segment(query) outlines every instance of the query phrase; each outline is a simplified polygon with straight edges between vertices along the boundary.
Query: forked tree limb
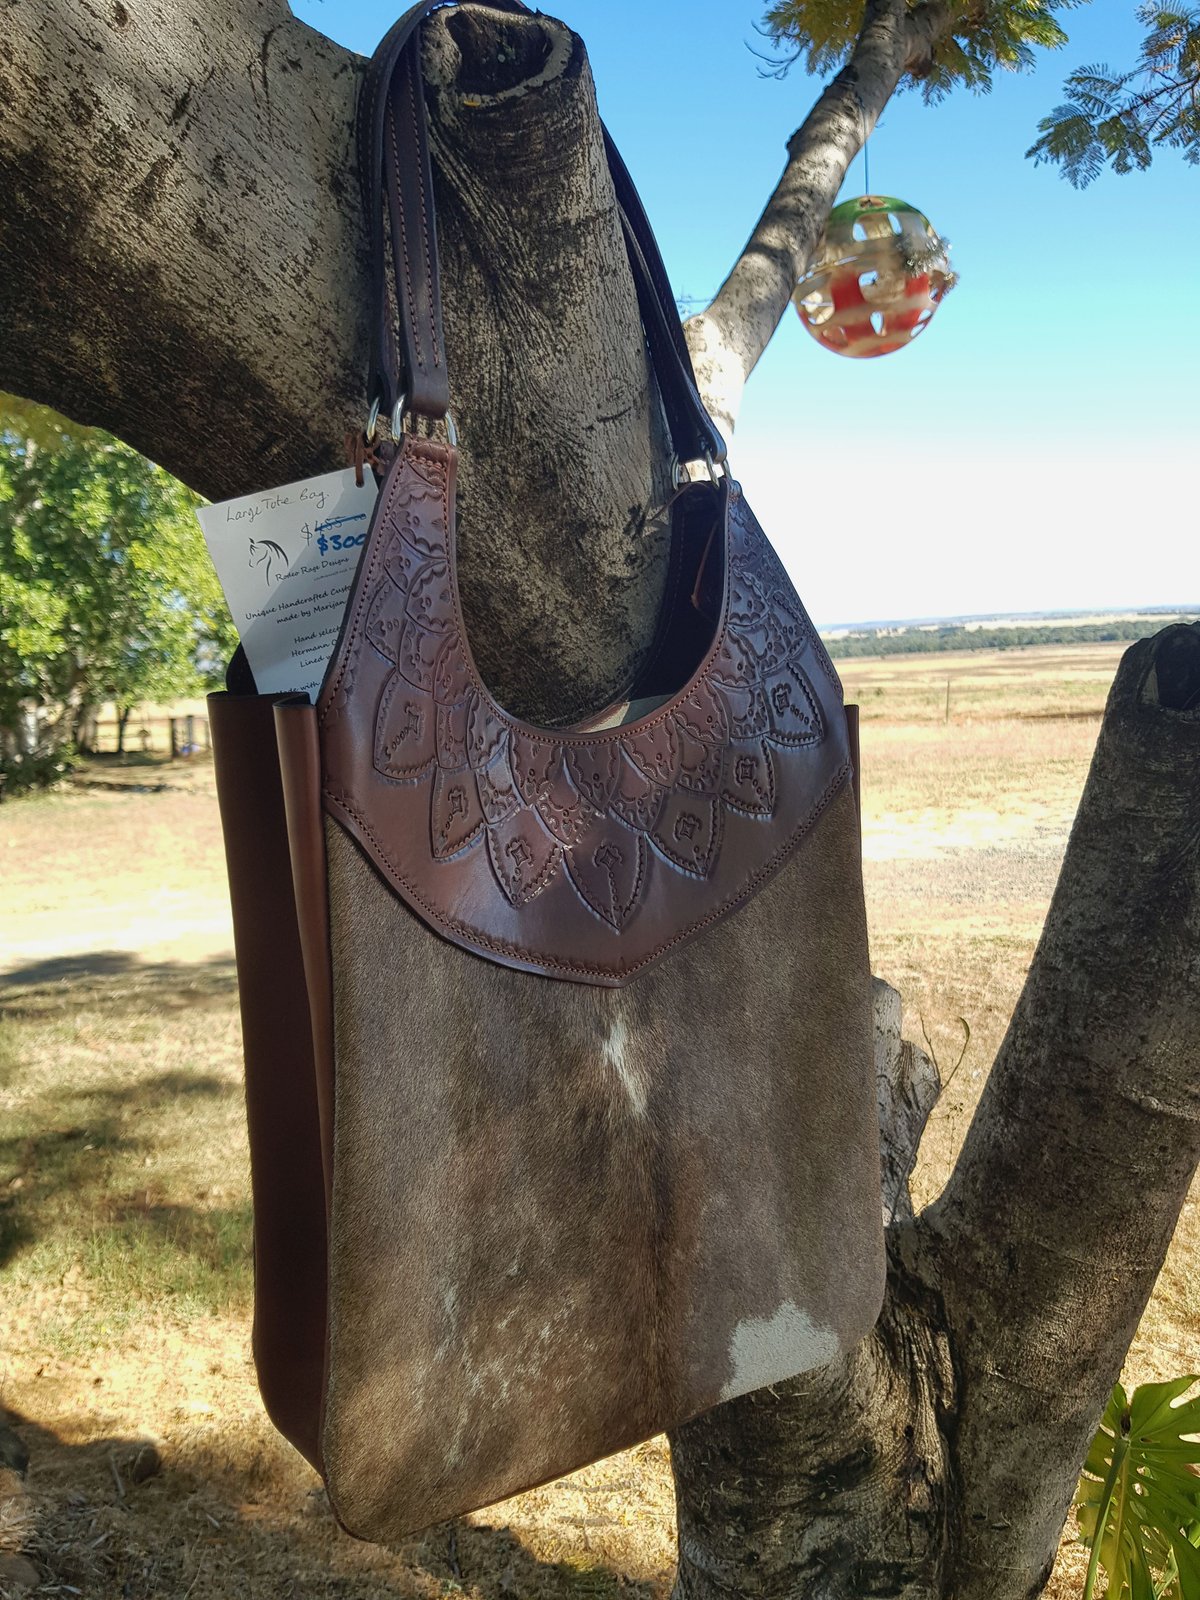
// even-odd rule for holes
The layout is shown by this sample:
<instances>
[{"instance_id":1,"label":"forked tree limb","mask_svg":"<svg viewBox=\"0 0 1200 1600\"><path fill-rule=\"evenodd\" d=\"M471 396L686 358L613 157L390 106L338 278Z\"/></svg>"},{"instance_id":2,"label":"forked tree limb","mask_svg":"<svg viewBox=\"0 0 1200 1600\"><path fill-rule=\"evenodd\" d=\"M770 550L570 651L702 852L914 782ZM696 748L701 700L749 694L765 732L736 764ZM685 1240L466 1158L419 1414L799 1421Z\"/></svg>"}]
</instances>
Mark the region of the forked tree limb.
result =
<instances>
[{"instance_id":1,"label":"forked tree limb","mask_svg":"<svg viewBox=\"0 0 1200 1600\"><path fill-rule=\"evenodd\" d=\"M1129 648L1119 668L1055 894L1022 996L950 1182L915 1220L899 1214L888 1228L890 1287L879 1325L844 1362L715 1411L673 1436L680 1530L679 1600L727 1600L727 1596L851 1600L874 1593L912 1600L1025 1600L1040 1593L1048 1577L1086 1450L1153 1287L1200 1157L1200 624L1170 628Z\"/></svg>"},{"instance_id":2,"label":"forked tree limb","mask_svg":"<svg viewBox=\"0 0 1200 1600\"><path fill-rule=\"evenodd\" d=\"M212 7L198 0L9 0L0 61L0 386L111 430L211 498L271 486L335 462L338 436L360 407L367 331L366 278L352 161L352 110L358 73L353 57L293 18L284 0Z\"/></svg>"}]
</instances>

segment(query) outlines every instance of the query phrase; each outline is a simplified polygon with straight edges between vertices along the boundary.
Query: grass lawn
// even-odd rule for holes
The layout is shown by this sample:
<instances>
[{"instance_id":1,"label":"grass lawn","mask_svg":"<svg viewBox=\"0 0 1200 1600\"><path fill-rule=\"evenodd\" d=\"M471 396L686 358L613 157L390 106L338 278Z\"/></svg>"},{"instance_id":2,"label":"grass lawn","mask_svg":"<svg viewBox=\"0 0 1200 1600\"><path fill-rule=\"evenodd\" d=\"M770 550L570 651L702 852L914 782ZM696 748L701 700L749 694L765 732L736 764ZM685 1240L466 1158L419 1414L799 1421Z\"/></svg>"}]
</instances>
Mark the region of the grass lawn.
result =
<instances>
[{"instance_id":1,"label":"grass lawn","mask_svg":"<svg viewBox=\"0 0 1200 1600\"><path fill-rule=\"evenodd\" d=\"M388 1553L338 1533L313 1473L273 1434L258 1405L247 1348L250 1288L248 1172L241 1103L239 1037L223 860L210 769L201 763L128 770L106 763L82 786L0 807L0 1283L4 1320L0 1391L33 1455L28 1503L0 1510L0 1548L24 1542L46 1578L40 1594L80 1593L102 1600L443 1596L666 1596L673 1563L672 1496L665 1444L658 1440ZM864 705L864 850L875 969L903 992L908 1036L928 1039L945 1073L963 1059L928 1128L915 1183L918 1202L936 1193L947 1176L1022 982L1052 890L1119 645L840 663L848 695ZM1200 1194L1193 1194L1129 1359L1128 1381L1173 1376L1200 1366ZM1057 1600L1080 1592L1083 1561L1067 1540L1049 1593ZM164 1469L138 1483L138 1448L153 1439Z\"/></svg>"}]
</instances>

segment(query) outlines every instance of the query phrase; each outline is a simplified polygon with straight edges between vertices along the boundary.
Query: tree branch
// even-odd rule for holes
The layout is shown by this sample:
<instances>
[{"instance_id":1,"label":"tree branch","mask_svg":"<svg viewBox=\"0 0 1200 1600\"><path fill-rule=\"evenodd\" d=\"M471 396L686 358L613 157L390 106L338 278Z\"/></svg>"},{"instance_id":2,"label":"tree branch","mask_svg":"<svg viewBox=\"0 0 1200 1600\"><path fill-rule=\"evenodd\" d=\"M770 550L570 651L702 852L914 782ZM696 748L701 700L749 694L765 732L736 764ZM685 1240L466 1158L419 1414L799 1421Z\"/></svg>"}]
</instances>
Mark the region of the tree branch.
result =
<instances>
[{"instance_id":1,"label":"tree branch","mask_svg":"<svg viewBox=\"0 0 1200 1600\"><path fill-rule=\"evenodd\" d=\"M891 1274L882 1321L846 1363L722 1408L678 1432L682 1594L795 1595L831 1600L872 1592L979 1600L1036 1592L1051 1558L1086 1442L1154 1280L1200 1151L1200 629L1174 628L1128 652L1114 685L1091 776L1038 955L955 1176L939 1204L914 1221L902 1190L932 1090L926 1069L888 1021L883 1105ZM209 494L228 495L336 465L341 433L360 422L365 402L367 275L350 136L359 62L290 18L280 2L248 0L10 0L0 68L0 384L111 429ZM665 457L585 59L573 35L547 18L498 18L463 8L435 16L427 61L446 280L446 335L464 440L463 549L472 628L506 701L536 720L604 702L650 641L667 561L655 507ZM793 140L787 173L727 286L692 329L710 399L727 421L816 241L848 161L904 69L917 72L938 11L873 0L856 53Z\"/></svg>"},{"instance_id":2,"label":"tree branch","mask_svg":"<svg viewBox=\"0 0 1200 1600\"><path fill-rule=\"evenodd\" d=\"M963 1397L953 1434L963 1496L953 1592L981 1598L1033 1593L1048 1573L1086 1449L1152 1290L1200 1157L1200 624L1174 626L1129 648L1118 671L1055 895L1028 979L949 1185L927 1213ZM997 1509L1013 1527L996 1534Z\"/></svg>"},{"instance_id":3,"label":"tree branch","mask_svg":"<svg viewBox=\"0 0 1200 1600\"><path fill-rule=\"evenodd\" d=\"M951 26L952 12L940 4L925 4L909 11L902 0L868 0L863 25L846 65L827 86L806 119L788 142L788 163L745 248L709 307L686 322L685 330L702 395L717 424L730 434L735 426L745 382L769 342L823 234L830 210L849 167L905 73L921 73L935 39Z\"/></svg>"},{"instance_id":4,"label":"tree branch","mask_svg":"<svg viewBox=\"0 0 1200 1600\"><path fill-rule=\"evenodd\" d=\"M213 499L273 486L342 464L344 435L365 421L369 280L352 134L361 60L292 18L283 1L9 0L0 84L0 386L108 429ZM550 17L510 17L466 5L434 15L425 36L452 402L465 446L459 500L464 604L482 668L505 705L538 721L578 717L620 693L651 642L667 569L669 533L656 512L668 494L668 447L652 389L585 53L576 35Z\"/></svg>"},{"instance_id":5,"label":"tree branch","mask_svg":"<svg viewBox=\"0 0 1200 1600\"><path fill-rule=\"evenodd\" d=\"M0 386L116 433L201 491L215 497L281 482L333 462L342 424L358 406L362 382L355 359L367 336L365 286L350 133L358 74L355 58L293 18L283 0L236 8L189 0L162 6L18 0L6 8L6 49L0 56L0 176L6 196L0 220Z\"/></svg>"}]
</instances>

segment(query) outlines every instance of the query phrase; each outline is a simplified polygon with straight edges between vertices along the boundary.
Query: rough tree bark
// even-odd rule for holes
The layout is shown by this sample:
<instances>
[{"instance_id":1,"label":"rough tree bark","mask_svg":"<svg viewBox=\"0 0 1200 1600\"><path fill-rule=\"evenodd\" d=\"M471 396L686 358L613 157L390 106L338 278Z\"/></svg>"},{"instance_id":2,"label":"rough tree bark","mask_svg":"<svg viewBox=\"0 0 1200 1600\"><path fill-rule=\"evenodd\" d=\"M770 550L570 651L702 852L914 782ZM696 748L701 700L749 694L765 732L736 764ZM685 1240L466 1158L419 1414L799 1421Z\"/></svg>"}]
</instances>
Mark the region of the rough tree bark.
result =
<instances>
[{"instance_id":1,"label":"rough tree bark","mask_svg":"<svg viewBox=\"0 0 1200 1600\"><path fill-rule=\"evenodd\" d=\"M719 1409L675 1437L683 1597L894 1595L978 1600L1036 1595L1045 1580L1086 1441L1148 1295L1199 1155L1196 950L1200 949L1200 632L1175 628L1130 652L1118 678L1046 933L957 1170L941 1200L914 1218L904 1185L937 1084L920 1053L899 1045L896 1000L881 996L881 1098L892 1276L882 1320L847 1362ZM294 19L280 0L5 0L0 50L0 385L116 432L207 494L226 497L338 463L342 436L366 415L366 261L350 147L358 61ZM649 642L663 578L664 443L620 240L585 54L571 32L548 18L504 19L466 7L436 17L427 50L454 407L464 444L463 567L473 640L499 697L537 720L575 717L624 682ZM858 50L790 144L788 167L745 256L691 334L710 401L727 420L812 248L847 164L903 70L915 66L948 12L872 0Z\"/></svg>"},{"instance_id":2,"label":"rough tree bark","mask_svg":"<svg viewBox=\"0 0 1200 1600\"><path fill-rule=\"evenodd\" d=\"M292 17L283 0L8 0L0 46L0 386L115 432L201 492L219 499L342 463L342 437L366 418L367 259L352 149L354 99L362 63ZM456 418L466 443L459 493L464 596L484 670L506 705L540 719L576 717L625 684L650 636L665 577L666 531L656 514L668 492L662 429L644 358L584 46L559 23L466 11L438 16L426 51L441 228L447 341Z\"/></svg>"}]
</instances>

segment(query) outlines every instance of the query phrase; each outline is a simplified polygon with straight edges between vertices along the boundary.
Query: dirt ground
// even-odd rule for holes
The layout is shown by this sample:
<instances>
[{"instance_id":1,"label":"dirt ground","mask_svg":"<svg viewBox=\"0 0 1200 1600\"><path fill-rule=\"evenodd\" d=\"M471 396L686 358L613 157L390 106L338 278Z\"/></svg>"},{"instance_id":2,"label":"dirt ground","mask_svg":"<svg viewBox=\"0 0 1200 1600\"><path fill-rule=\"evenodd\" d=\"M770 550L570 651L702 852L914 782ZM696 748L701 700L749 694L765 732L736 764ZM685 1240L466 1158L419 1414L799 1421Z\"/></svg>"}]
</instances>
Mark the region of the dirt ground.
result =
<instances>
[{"instance_id":1,"label":"dirt ground","mask_svg":"<svg viewBox=\"0 0 1200 1600\"><path fill-rule=\"evenodd\" d=\"M247 1346L250 1285L248 1176L240 1096L239 1036L224 869L209 766L197 763L121 768L105 762L66 792L0 806L0 1398L32 1456L27 1497L0 1501L0 1551L25 1548L41 1580L33 1595L83 1594L101 1600L443 1597L667 1596L674 1559L673 1505L666 1445L661 1439L386 1552L339 1533L313 1473L276 1437L260 1411ZM875 969L903 992L908 1036L928 1039L946 1074L969 1044L927 1131L913 1190L922 1203L945 1182L1018 992L1051 894L1120 647L1088 647L844 664L843 679L864 712L864 857ZM1200 1193L1194 1191L1127 1363L1126 1381L1171 1377L1200 1366ZM1056 1600L1081 1593L1084 1561L1068 1530L1049 1594Z\"/></svg>"}]
</instances>

